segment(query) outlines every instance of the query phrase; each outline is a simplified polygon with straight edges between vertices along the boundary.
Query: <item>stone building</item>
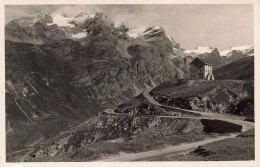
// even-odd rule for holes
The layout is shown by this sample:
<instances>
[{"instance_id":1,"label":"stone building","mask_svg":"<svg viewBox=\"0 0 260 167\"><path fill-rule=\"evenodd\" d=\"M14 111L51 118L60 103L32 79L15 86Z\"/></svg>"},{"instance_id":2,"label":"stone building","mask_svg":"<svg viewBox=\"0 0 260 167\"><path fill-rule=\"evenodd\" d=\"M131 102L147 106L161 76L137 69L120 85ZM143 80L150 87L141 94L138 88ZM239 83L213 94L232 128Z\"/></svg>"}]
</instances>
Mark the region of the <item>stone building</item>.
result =
<instances>
[{"instance_id":1,"label":"stone building","mask_svg":"<svg viewBox=\"0 0 260 167\"><path fill-rule=\"evenodd\" d=\"M190 64L190 79L201 79L210 80L214 80L213 69L213 65L211 64L209 64L198 58L194 59Z\"/></svg>"}]
</instances>

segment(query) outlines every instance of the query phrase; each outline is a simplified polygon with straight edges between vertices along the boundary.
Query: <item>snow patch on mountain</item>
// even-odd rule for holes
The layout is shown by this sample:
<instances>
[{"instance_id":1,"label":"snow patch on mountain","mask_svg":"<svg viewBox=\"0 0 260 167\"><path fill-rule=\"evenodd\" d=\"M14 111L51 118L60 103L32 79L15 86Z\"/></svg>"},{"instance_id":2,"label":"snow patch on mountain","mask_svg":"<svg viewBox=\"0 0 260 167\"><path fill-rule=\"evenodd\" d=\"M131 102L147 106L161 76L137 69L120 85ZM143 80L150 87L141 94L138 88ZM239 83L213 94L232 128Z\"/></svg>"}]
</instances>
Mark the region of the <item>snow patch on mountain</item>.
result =
<instances>
[{"instance_id":1,"label":"snow patch on mountain","mask_svg":"<svg viewBox=\"0 0 260 167\"><path fill-rule=\"evenodd\" d=\"M82 38L87 37L87 33L85 32L79 32L81 33L73 34L72 35L73 38L78 38L78 39Z\"/></svg>"},{"instance_id":2,"label":"snow patch on mountain","mask_svg":"<svg viewBox=\"0 0 260 167\"><path fill-rule=\"evenodd\" d=\"M130 29L128 32L127 30L127 34L129 37L136 38L140 36L145 36L154 35L164 32L163 28L160 26L152 26L147 28L143 27L137 27L139 28Z\"/></svg>"},{"instance_id":3,"label":"snow patch on mountain","mask_svg":"<svg viewBox=\"0 0 260 167\"><path fill-rule=\"evenodd\" d=\"M222 51L219 51L221 57L222 56L226 56L230 53L231 53L232 50L226 50Z\"/></svg>"},{"instance_id":4,"label":"snow patch on mountain","mask_svg":"<svg viewBox=\"0 0 260 167\"><path fill-rule=\"evenodd\" d=\"M53 13L52 16L53 19L53 23L57 24L59 26L67 26L72 28L75 27L74 25L70 23L73 19L73 17L68 17L64 16L60 13Z\"/></svg>"},{"instance_id":5,"label":"snow patch on mountain","mask_svg":"<svg viewBox=\"0 0 260 167\"><path fill-rule=\"evenodd\" d=\"M212 53L214 49L213 47L205 47L197 46L195 50L186 50L183 52L188 53L202 54L207 53Z\"/></svg>"},{"instance_id":6,"label":"snow patch on mountain","mask_svg":"<svg viewBox=\"0 0 260 167\"><path fill-rule=\"evenodd\" d=\"M148 28L144 31L144 32L139 35L141 35L145 36L146 35L154 35L164 32L163 28L160 26L153 26Z\"/></svg>"},{"instance_id":7,"label":"snow patch on mountain","mask_svg":"<svg viewBox=\"0 0 260 167\"><path fill-rule=\"evenodd\" d=\"M115 28L119 28L124 24L120 22L119 22L115 22L114 25Z\"/></svg>"},{"instance_id":8,"label":"snow patch on mountain","mask_svg":"<svg viewBox=\"0 0 260 167\"><path fill-rule=\"evenodd\" d=\"M143 27L137 27L139 28L134 28L129 30L129 31L126 32L129 37L136 38L143 32L144 32L145 28Z\"/></svg>"},{"instance_id":9,"label":"snow patch on mountain","mask_svg":"<svg viewBox=\"0 0 260 167\"><path fill-rule=\"evenodd\" d=\"M242 45L244 46L240 46L232 47L231 50L239 50L243 52L249 51L249 50L253 49L253 45Z\"/></svg>"},{"instance_id":10,"label":"snow patch on mountain","mask_svg":"<svg viewBox=\"0 0 260 167\"><path fill-rule=\"evenodd\" d=\"M47 26L51 26L55 24L56 23L47 23Z\"/></svg>"}]
</instances>

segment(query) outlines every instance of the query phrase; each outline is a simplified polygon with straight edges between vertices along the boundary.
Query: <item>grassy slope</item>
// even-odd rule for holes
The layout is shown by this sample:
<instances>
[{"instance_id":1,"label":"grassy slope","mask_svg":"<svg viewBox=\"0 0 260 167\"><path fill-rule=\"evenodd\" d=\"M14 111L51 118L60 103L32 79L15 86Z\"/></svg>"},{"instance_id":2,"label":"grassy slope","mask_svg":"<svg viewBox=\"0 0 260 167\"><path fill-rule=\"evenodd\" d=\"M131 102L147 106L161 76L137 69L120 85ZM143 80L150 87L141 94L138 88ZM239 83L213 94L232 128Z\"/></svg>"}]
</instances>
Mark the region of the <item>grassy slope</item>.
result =
<instances>
[{"instance_id":1,"label":"grassy slope","mask_svg":"<svg viewBox=\"0 0 260 167\"><path fill-rule=\"evenodd\" d=\"M186 155L185 156L181 155L175 156L177 155L172 155L164 156L153 159L153 160L158 161L210 161L214 160L215 161L246 160L254 160L255 158L255 146L254 133L254 129L250 130L242 133L235 138L233 139L227 139L220 141L219 141L202 146Z\"/></svg>"},{"instance_id":2,"label":"grassy slope","mask_svg":"<svg viewBox=\"0 0 260 167\"><path fill-rule=\"evenodd\" d=\"M78 149L76 152L70 155L64 155L52 157L44 157L38 158L32 161L73 161L77 162L84 161L93 161L98 159L102 159L109 156L113 156L123 152L130 153L134 153L146 151L163 148L169 145L176 145L180 143L188 143L196 141L202 140L206 137L214 137L214 134L198 134L194 133L182 134L161 134L152 129L147 129L141 134L131 139L122 139L106 141L90 144Z\"/></svg>"},{"instance_id":3,"label":"grassy slope","mask_svg":"<svg viewBox=\"0 0 260 167\"><path fill-rule=\"evenodd\" d=\"M216 79L221 79L221 80L225 79L229 79L246 80L253 80L254 78L254 57L246 57L232 62L217 69L213 72Z\"/></svg>"},{"instance_id":4,"label":"grassy slope","mask_svg":"<svg viewBox=\"0 0 260 167\"><path fill-rule=\"evenodd\" d=\"M77 128L60 135L54 140L33 151L38 156L42 149L44 153L39 156L29 159L29 161L88 161L101 158L105 156L115 155L121 152L140 152L155 149L163 148L167 145L175 145L181 143L186 143L201 140L205 137L217 136L215 133L204 133L202 124L199 120L187 119L175 119L151 117L135 116L131 117L127 116L119 116L101 115L93 122L91 121ZM68 143L61 147L61 149L59 142L67 139ZM50 155L53 152L58 152L54 157L50 156L46 156L46 154ZM12 162L12 157L8 160Z\"/></svg>"},{"instance_id":5,"label":"grassy slope","mask_svg":"<svg viewBox=\"0 0 260 167\"><path fill-rule=\"evenodd\" d=\"M242 81L233 81L229 80L224 81L224 80L219 81L217 80L213 81L199 80L174 80L176 81L166 82L161 84L152 90L151 93L160 96L165 96L175 98L181 97L182 98L191 97L195 96L202 95L211 91L216 88L218 89L223 88L231 89L233 91L238 93L238 94L243 90L243 86L244 82Z\"/></svg>"}]
</instances>

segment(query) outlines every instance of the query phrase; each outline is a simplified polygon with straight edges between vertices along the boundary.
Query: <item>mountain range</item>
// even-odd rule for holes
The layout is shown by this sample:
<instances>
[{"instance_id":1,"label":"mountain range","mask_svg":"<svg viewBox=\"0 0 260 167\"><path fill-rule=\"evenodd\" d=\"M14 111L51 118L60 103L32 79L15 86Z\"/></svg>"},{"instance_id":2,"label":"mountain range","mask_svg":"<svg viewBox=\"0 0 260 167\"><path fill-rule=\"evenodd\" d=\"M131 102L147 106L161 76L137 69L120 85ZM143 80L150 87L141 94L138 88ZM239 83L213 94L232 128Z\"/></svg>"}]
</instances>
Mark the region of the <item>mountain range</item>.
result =
<instances>
[{"instance_id":1,"label":"mountain range","mask_svg":"<svg viewBox=\"0 0 260 167\"><path fill-rule=\"evenodd\" d=\"M77 125L108 108L114 108L139 94L144 90L158 85L164 82L189 77L189 64L193 59L198 57L212 64L217 69L235 60L253 55L254 51L253 45L247 49L234 47L228 52L219 52L217 48L211 47L198 47L194 50L185 50L173 38L168 36L161 26L152 26L147 28L142 32L135 33L123 24L112 23L104 13L91 14L81 13L73 18L58 14L41 13L13 20L5 25L5 32L6 98L7 152L12 152L54 137L57 133Z\"/></svg>"}]
</instances>

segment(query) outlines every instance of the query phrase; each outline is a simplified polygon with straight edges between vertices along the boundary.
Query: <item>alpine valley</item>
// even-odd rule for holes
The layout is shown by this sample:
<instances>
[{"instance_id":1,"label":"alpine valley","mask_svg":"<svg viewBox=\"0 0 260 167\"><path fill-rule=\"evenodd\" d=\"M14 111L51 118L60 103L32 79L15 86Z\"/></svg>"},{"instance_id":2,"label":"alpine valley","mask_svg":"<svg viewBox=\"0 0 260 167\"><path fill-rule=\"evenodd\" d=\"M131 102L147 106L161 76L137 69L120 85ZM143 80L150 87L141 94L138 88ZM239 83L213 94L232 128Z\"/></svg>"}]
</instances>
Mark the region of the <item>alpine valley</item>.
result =
<instances>
[{"instance_id":1,"label":"alpine valley","mask_svg":"<svg viewBox=\"0 0 260 167\"><path fill-rule=\"evenodd\" d=\"M203 47L199 46L193 50L183 49L179 43L175 41L173 37L168 36L162 26L152 25L141 31L129 28L122 23L113 23L106 14L102 13L91 14L81 13L72 18L57 14L40 13L14 20L5 25L5 72L6 126L6 161L82 161L107 160L121 161L128 160L224 160L224 147L214 148L213 144L201 143L204 147L193 145L185 158L171 153L166 156L148 156L138 159L138 153L164 148L168 146L175 148L179 143L195 143L211 137L214 140L229 134L235 134L234 138L230 138L218 141L222 147L224 141L235 145L230 151L246 150L243 156L230 156L230 160L254 159L254 139L253 123L245 120L254 120L254 45L234 46L230 50L220 51L214 47ZM213 65L215 81L189 80L189 65L196 57ZM223 120L231 117L243 123L232 122ZM137 155L132 159L122 159L129 155ZM215 117L212 121L201 117ZM187 113L183 110L191 110L195 113ZM244 147L240 146L237 141L244 143ZM244 132L241 127L249 131Z\"/></svg>"}]
</instances>

